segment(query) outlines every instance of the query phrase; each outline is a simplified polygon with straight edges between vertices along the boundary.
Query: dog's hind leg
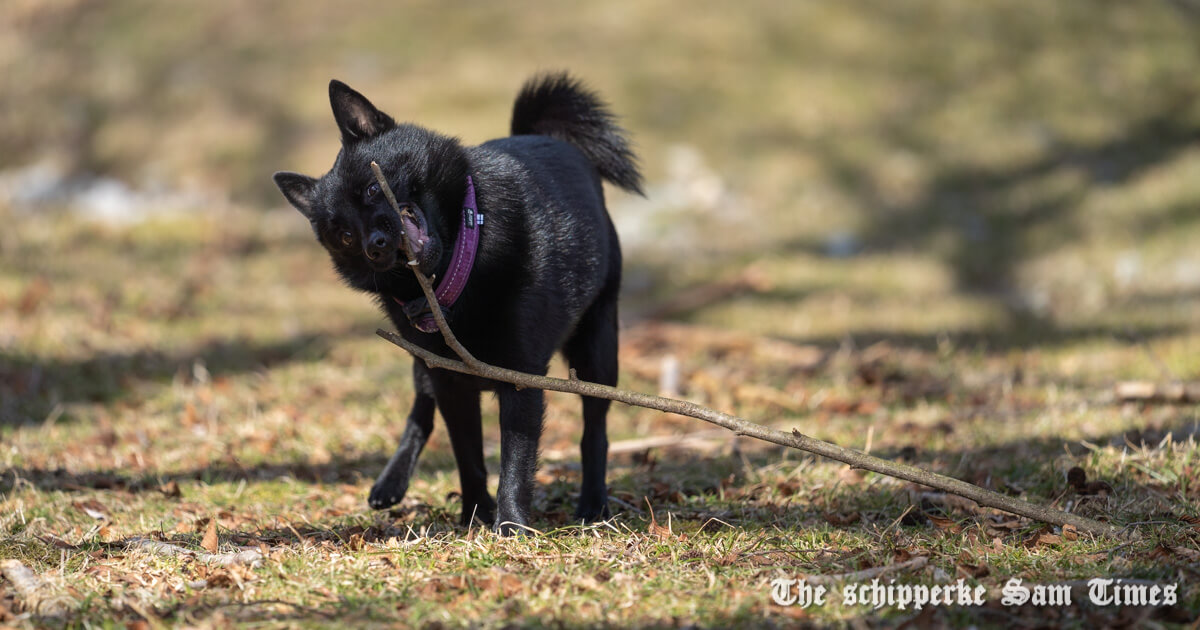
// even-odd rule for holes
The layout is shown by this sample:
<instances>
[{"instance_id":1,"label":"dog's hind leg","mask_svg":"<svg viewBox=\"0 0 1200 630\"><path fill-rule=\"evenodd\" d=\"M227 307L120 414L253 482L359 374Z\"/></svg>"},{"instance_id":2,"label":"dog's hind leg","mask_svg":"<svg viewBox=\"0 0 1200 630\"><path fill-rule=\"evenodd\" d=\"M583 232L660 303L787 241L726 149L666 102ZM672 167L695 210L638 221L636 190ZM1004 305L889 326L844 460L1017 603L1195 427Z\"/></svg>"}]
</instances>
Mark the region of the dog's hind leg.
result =
<instances>
[{"instance_id":1,"label":"dog's hind leg","mask_svg":"<svg viewBox=\"0 0 1200 630\"><path fill-rule=\"evenodd\" d=\"M618 375L618 332L616 291L606 290L583 316L574 333L563 349L563 354L579 379L612 386L616 386ZM575 516L587 522L607 518L609 514L607 497L606 474L608 448L606 418L610 404L609 400L584 396L583 401L583 435L580 443L582 476L581 492Z\"/></svg>"},{"instance_id":2,"label":"dog's hind leg","mask_svg":"<svg viewBox=\"0 0 1200 630\"><path fill-rule=\"evenodd\" d=\"M439 370L432 373L436 401L447 427L460 476L462 505L461 524L467 526L476 518L489 525L493 522L496 504L487 490L487 473L484 460L480 400L480 390L456 374Z\"/></svg>"},{"instance_id":3,"label":"dog's hind leg","mask_svg":"<svg viewBox=\"0 0 1200 630\"><path fill-rule=\"evenodd\" d=\"M375 482L368 497L368 504L374 509L385 509L399 503L405 496L411 476L415 471L419 455L427 442L432 431L435 406L432 385L427 368L420 361L414 361L413 370L414 387L416 394L412 408L409 414L405 431L398 447Z\"/></svg>"}]
</instances>

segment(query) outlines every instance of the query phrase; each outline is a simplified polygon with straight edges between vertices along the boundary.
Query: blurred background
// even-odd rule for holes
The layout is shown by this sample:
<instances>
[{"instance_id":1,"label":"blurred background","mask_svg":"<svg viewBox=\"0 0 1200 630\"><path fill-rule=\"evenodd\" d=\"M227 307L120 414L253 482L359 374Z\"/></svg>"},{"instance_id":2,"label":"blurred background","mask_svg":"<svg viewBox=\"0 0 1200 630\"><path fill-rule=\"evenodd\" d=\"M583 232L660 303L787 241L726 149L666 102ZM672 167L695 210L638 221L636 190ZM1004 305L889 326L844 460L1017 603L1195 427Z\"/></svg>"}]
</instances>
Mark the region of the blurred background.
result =
<instances>
[{"instance_id":1,"label":"blurred background","mask_svg":"<svg viewBox=\"0 0 1200 630\"><path fill-rule=\"evenodd\" d=\"M225 2L186 3L13 0L0 7L0 336L0 411L8 421L38 421L75 403L105 403L202 368L237 374L281 363L380 361L386 374L408 369L370 335L383 321L368 300L339 286L301 216L286 207L269 179L276 169L323 174L339 148L325 89L333 76L349 82L388 113L476 143L506 133L512 99L523 80L539 70L570 69L610 101L637 143L650 186L645 200L611 190L611 206L627 255L624 323L668 322L768 336L823 349L880 342L926 351L962 347L997 357L1019 352L1069 353L1046 368L1076 381L1195 373L1197 341L1192 329L1200 301L1200 12L1189 2L744 2L733 11L724 3ZM1124 350L1160 338L1155 355Z\"/></svg>"},{"instance_id":2,"label":"blurred background","mask_svg":"<svg viewBox=\"0 0 1200 630\"><path fill-rule=\"evenodd\" d=\"M771 614L761 576L785 566L806 575L881 566L935 548L929 568L1002 583L1011 574L1039 584L1104 575L1187 582L1196 561L1195 528L1112 548L1100 539L1043 545L1042 530L993 517L930 521L897 481L711 431L691 419L617 405L610 411L610 494L621 528L520 541L512 561L477 555L481 543L458 530L457 474L445 430L435 429L401 511L370 512L366 493L397 443L412 396L409 358L373 333L389 325L369 298L342 287L306 222L272 186L273 171L326 172L339 147L326 93L331 77L347 81L391 115L476 143L507 133L513 96L534 72L567 68L607 99L635 140L648 182L646 198L608 191L625 256L620 385L679 396L777 428L816 436L1030 499L1123 523L1159 525L1198 506L1195 398L1146 405L1114 395L1114 383L1200 380L1200 3L1190 0L1053 2L994 0L479 2L0 0L0 13L0 533L0 553L56 574L99 613L129 620L115 573L92 573L126 536L166 536L194 548L204 522L237 544L271 543L272 565L236 597L279 597L377 622L401 614L444 622L443 599L481 623L541 624L567 614L571 624L730 626ZM571 524L578 479L579 399L550 393L534 511L543 530ZM169 566L157 578L127 580L128 589L159 588L147 609L191 622L198 605ZM376 572L379 542L417 531L441 535L447 546L391 554L401 567ZM463 590L461 578L497 564L526 589L485 597ZM565 587L526 553L548 539L544 557L561 564L564 539L589 551ZM1065 472L1078 465L1116 491L1109 503L1074 503ZM644 507L688 537L686 554L625 530L650 527ZM498 469L496 402L484 396L485 457ZM432 572L460 580L442 594L409 588ZM753 551L770 535L798 552ZM861 616L862 610L794 610L799 615ZM581 622L561 594L583 597ZM1045 609L1024 609L1045 625Z\"/></svg>"}]
</instances>

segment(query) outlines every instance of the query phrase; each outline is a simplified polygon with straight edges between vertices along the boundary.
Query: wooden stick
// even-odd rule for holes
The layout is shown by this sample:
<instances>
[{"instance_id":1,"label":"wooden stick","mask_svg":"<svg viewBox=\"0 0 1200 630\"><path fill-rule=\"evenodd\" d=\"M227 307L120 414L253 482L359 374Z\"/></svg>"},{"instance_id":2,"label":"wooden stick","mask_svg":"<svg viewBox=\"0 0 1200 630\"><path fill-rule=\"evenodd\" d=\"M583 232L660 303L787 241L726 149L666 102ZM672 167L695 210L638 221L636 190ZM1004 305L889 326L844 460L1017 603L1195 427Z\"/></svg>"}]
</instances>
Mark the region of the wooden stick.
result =
<instances>
[{"instance_id":1,"label":"wooden stick","mask_svg":"<svg viewBox=\"0 0 1200 630\"><path fill-rule=\"evenodd\" d=\"M576 379L569 380L530 374L486 364L474 357L454 336L440 309L430 281L412 261L416 260L406 234L401 230L403 243L413 271L430 305L433 317L446 344L461 360L449 359L409 342L399 335L382 329L376 330L379 336L407 351L433 369L443 369L515 385L519 388L531 388L564 392L605 399L695 418L731 430L738 435L747 436L829 458L859 468L924 485L971 499L982 506L993 507L1042 522L1060 525L1072 525L1080 531L1105 536L1118 536L1123 530L1110 524L1013 498L960 480L930 472L899 462L885 460L807 436L794 429L790 433L774 430L738 417L686 401L634 392ZM373 161L371 167L385 195L397 213L402 213L382 172Z\"/></svg>"},{"instance_id":2,"label":"wooden stick","mask_svg":"<svg viewBox=\"0 0 1200 630\"><path fill-rule=\"evenodd\" d=\"M0 562L0 573L14 585L15 589L22 599L27 610L40 617L62 617L76 608L77 604L73 598L60 592L19 561L14 559L6 559Z\"/></svg>"},{"instance_id":3,"label":"wooden stick","mask_svg":"<svg viewBox=\"0 0 1200 630\"><path fill-rule=\"evenodd\" d=\"M137 548L160 555L175 556L192 556L201 562L223 566L242 564L255 568L263 564L263 557L260 551L254 550L245 550L235 553L213 554L201 551L197 551L173 544L142 538L133 538L127 541L127 546L131 548Z\"/></svg>"},{"instance_id":4,"label":"wooden stick","mask_svg":"<svg viewBox=\"0 0 1200 630\"><path fill-rule=\"evenodd\" d=\"M638 452L656 448L706 448L718 441L727 442L731 436L728 431L715 429L679 435L664 435L617 441L610 444L608 450L609 455ZM540 457L545 460L560 460L578 455L578 449L545 450Z\"/></svg>"}]
</instances>

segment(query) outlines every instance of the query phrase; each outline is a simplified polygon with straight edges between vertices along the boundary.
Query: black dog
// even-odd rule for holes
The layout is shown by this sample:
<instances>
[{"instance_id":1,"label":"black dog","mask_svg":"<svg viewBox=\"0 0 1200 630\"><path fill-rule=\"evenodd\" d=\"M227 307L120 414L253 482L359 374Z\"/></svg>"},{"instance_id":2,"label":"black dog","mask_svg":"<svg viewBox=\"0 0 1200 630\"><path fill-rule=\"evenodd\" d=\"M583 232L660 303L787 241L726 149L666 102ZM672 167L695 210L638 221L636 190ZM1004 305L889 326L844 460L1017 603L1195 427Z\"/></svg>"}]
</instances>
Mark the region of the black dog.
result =
<instances>
[{"instance_id":1,"label":"black dog","mask_svg":"<svg viewBox=\"0 0 1200 630\"><path fill-rule=\"evenodd\" d=\"M439 304L458 339L482 362L543 375L553 354L560 349L580 379L611 385L617 382L617 302L622 258L617 235L605 207L601 178L640 195L642 179L624 133L598 98L565 73L527 81L515 102L510 136L472 147L414 125L399 124L345 84L331 81L330 99L343 144L330 172L319 180L295 173L277 172L273 178L286 199L307 217L342 278L353 288L373 294L405 339L445 356L453 356L431 322L430 309L402 253L402 229L413 246L420 269L435 279ZM371 489L369 504L379 510L401 502L421 451L432 431L435 404L446 422L460 474L464 525L476 517L507 534L528 525L544 408L543 392L425 367L414 360L415 400L399 447ZM583 398L582 489L576 515L587 521L606 517L607 400ZM495 390L500 405L501 469L496 505L487 489L481 430L480 391ZM381 192L368 164L378 161L399 202L416 217L400 219Z\"/></svg>"}]
</instances>

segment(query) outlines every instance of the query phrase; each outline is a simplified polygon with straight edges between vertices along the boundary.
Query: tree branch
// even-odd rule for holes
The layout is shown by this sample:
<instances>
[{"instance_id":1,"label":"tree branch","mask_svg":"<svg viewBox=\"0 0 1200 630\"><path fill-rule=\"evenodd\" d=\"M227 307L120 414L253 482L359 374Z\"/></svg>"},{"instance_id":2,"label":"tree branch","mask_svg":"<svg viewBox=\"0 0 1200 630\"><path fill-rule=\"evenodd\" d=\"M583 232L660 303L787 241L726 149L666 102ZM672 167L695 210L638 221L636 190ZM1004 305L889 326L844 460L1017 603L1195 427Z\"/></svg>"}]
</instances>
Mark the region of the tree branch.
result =
<instances>
[{"instance_id":1,"label":"tree branch","mask_svg":"<svg viewBox=\"0 0 1200 630\"><path fill-rule=\"evenodd\" d=\"M78 602L45 581L18 560L14 559L5 559L0 562L0 574L12 583L20 597L24 602L26 609L38 616L59 618L66 615L78 607Z\"/></svg>"},{"instance_id":2,"label":"tree branch","mask_svg":"<svg viewBox=\"0 0 1200 630\"><path fill-rule=\"evenodd\" d=\"M157 541L145 538L136 537L128 540L127 544L128 548L139 548L152 553L169 556L191 556L204 563L225 566L241 564L256 568L263 564L263 556L261 552L252 549L231 553L214 554L190 549L169 543Z\"/></svg>"},{"instance_id":3,"label":"tree branch","mask_svg":"<svg viewBox=\"0 0 1200 630\"><path fill-rule=\"evenodd\" d=\"M569 380L530 374L486 364L477 359L455 338L440 309L428 278L418 269L406 234L400 230L409 263L430 305L434 319L446 343L462 360L449 359L409 342L396 333L379 329L378 335L420 359L430 368L443 369L512 384L516 386L578 394L691 417L731 430L737 434L800 450L845 463L851 466L934 488L970 499L983 506L991 507L1046 523L1061 525L1072 525L1081 531L1104 536L1118 537L1122 530L1110 524L1027 502L956 479L927 471L902 463L882 459L807 436L796 430L786 433L687 401L639 393L575 379ZM395 211L404 215L378 166L373 162L371 166L382 189Z\"/></svg>"}]
</instances>

